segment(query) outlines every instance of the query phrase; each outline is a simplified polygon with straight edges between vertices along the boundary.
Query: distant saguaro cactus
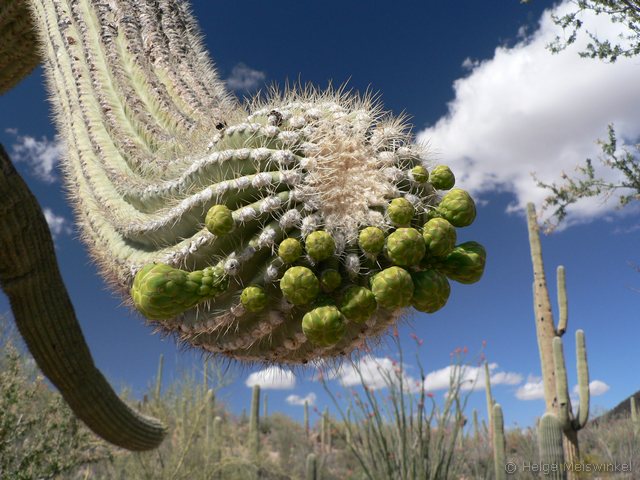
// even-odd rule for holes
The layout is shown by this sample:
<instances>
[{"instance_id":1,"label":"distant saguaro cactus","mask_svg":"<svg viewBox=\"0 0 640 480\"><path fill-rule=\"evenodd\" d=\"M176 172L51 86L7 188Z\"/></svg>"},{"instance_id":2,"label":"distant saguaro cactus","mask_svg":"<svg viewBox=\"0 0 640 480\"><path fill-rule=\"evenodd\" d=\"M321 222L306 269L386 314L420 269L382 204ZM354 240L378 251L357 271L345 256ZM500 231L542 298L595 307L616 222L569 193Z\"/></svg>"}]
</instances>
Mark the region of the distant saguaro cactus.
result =
<instances>
[{"instance_id":1,"label":"distant saguaro cactus","mask_svg":"<svg viewBox=\"0 0 640 480\"><path fill-rule=\"evenodd\" d=\"M534 205L528 203L527 216L531 254L534 276L533 286L536 328L539 348L547 414L554 415L563 433L564 459L569 463L577 463L579 459L579 446L577 432L585 426L588 420L590 396L589 387L589 377L584 333L581 329L576 331L576 350L578 379L579 409L574 415L571 404L563 349L562 338L567 329L568 313L565 272L564 267L559 266L557 270L557 279L559 318L557 328L554 323L544 270L538 225ZM571 480L574 472L569 470L567 477ZM552 420L545 420L550 425Z\"/></svg>"},{"instance_id":2,"label":"distant saguaro cactus","mask_svg":"<svg viewBox=\"0 0 640 480\"><path fill-rule=\"evenodd\" d=\"M260 385L254 385L252 393L252 400L250 417L249 440L249 445L252 457L256 460L259 456L260 442L260 423L259 419L260 401Z\"/></svg>"},{"instance_id":3,"label":"distant saguaro cactus","mask_svg":"<svg viewBox=\"0 0 640 480\"><path fill-rule=\"evenodd\" d=\"M108 2L57 0L14 0L11 5L31 8L60 135L66 146L62 165L84 241L106 281L157 328L206 351L238 359L297 364L345 355L386 331L409 305L431 314L448 302L451 279L466 284L478 281L484 270L486 251L472 240L457 245L456 229L473 223L477 211L470 194L454 186L455 178L449 167L438 165L429 171L423 147L415 144L405 120L387 115L375 101L340 91L322 92L310 87L271 95L242 106L227 93L202 45L200 34L186 2L175 0L115 0ZM6 23L0 22L0 38L17 45ZM4 65L0 78L15 78ZM35 44L26 37L22 49ZM16 13L9 17L28 22Z\"/></svg>"},{"instance_id":4,"label":"distant saguaro cactus","mask_svg":"<svg viewBox=\"0 0 640 480\"><path fill-rule=\"evenodd\" d=\"M502 409L500 405L496 403L493 405L492 412L492 436L494 460L494 471L496 480L507 480L506 461L506 445L504 429L504 421Z\"/></svg>"}]
</instances>

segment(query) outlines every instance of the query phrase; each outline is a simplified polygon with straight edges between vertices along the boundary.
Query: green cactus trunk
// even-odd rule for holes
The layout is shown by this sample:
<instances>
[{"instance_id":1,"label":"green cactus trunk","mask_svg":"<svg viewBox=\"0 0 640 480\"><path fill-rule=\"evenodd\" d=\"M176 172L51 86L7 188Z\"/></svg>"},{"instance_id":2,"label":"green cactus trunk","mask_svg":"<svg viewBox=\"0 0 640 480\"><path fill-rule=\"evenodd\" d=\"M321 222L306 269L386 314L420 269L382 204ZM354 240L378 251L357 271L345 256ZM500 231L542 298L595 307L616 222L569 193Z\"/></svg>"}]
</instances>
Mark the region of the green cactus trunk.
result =
<instances>
[{"instance_id":1,"label":"green cactus trunk","mask_svg":"<svg viewBox=\"0 0 640 480\"><path fill-rule=\"evenodd\" d=\"M316 455L312 453L308 453L306 461L306 480L318 480L317 461Z\"/></svg>"},{"instance_id":2,"label":"green cactus trunk","mask_svg":"<svg viewBox=\"0 0 640 480\"><path fill-rule=\"evenodd\" d=\"M253 388L252 397L252 401L250 417L249 440L250 451L254 460L258 460L260 449L260 428L259 424L260 396L260 386L256 384Z\"/></svg>"},{"instance_id":3,"label":"green cactus trunk","mask_svg":"<svg viewBox=\"0 0 640 480\"><path fill-rule=\"evenodd\" d=\"M494 464L495 480L507 480L506 461L506 445L504 431L504 424L502 408L499 404L494 404L492 410L492 431L493 435L492 439L493 443Z\"/></svg>"},{"instance_id":4,"label":"green cactus trunk","mask_svg":"<svg viewBox=\"0 0 640 480\"><path fill-rule=\"evenodd\" d=\"M308 401L304 401L304 425L306 438L308 439L310 434L309 416L309 412Z\"/></svg>"},{"instance_id":5,"label":"green cactus trunk","mask_svg":"<svg viewBox=\"0 0 640 480\"><path fill-rule=\"evenodd\" d=\"M563 442L564 436L562 427L556 416L551 413L545 413L541 418L538 425L538 440L540 456L540 463L547 466L550 470L548 478L555 480L565 480L567 477L564 467L565 460Z\"/></svg>"},{"instance_id":6,"label":"green cactus trunk","mask_svg":"<svg viewBox=\"0 0 640 480\"><path fill-rule=\"evenodd\" d=\"M222 420L220 416L216 416L213 421L213 445L211 459L212 459L214 472L213 476L213 480L222 480L222 478L220 470L220 466L222 458Z\"/></svg>"}]
</instances>

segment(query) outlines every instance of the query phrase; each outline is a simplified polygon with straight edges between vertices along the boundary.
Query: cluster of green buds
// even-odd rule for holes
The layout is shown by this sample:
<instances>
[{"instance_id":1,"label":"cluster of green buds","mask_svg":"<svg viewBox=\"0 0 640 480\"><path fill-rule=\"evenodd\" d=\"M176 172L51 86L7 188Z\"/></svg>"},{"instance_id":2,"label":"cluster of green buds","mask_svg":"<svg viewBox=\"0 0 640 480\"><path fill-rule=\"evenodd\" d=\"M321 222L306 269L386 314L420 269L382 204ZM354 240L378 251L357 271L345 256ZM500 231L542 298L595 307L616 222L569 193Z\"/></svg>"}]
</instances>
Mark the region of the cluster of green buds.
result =
<instances>
[{"instance_id":1,"label":"cluster of green buds","mask_svg":"<svg viewBox=\"0 0 640 480\"><path fill-rule=\"evenodd\" d=\"M368 336L382 334L408 306L427 313L435 313L447 303L450 295L449 279L468 284L479 280L484 270L486 252L476 241L457 244L456 229L470 225L477 215L474 201L466 191L454 187L456 177L448 167L440 164L430 171L412 146L390 148L384 139L378 139L378 148L352 153L352 158L318 149L318 140L309 135L286 155L282 152L246 181L255 187L268 186L271 195L253 203L228 194L227 202L210 204L202 224L218 245L233 250L202 270L188 272L160 263L145 266L137 273L131 292L135 305L147 318L166 321L193 307L221 311L215 322L195 326L206 349L224 353L245 348L244 357L297 363L343 354L362 345ZM309 124L309 115L287 115L275 110L255 114L253 133L276 125L290 134ZM363 154L378 157L373 164L374 178L370 179L368 159L359 159L356 171L345 170L343 163ZM247 328L230 341L230 333L220 334L220 325L229 331L229 318ZM315 128L322 131L323 139L335 132L323 125L321 112L316 112ZM334 106L324 117L336 121L347 114ZM228 132L217 141L247 146L247 140L232 139ZM364 204L357 189L378 190ZM383 186L371 186L368 182L377 181Z\"/></svg>"}]
</instances>

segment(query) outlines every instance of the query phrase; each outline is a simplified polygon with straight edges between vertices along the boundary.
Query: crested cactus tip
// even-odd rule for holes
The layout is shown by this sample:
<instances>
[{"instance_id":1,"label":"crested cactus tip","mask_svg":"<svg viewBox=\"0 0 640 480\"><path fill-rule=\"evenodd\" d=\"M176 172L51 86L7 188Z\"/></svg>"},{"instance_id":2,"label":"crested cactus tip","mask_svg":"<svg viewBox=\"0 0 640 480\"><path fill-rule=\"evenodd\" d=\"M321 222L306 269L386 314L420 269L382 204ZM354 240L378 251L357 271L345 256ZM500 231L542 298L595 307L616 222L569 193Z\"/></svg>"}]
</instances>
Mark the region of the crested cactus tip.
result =
<instances>
[{"instance_id":1,"label":"crested cactus tip","mask_svg":"<svg viewBox=\"0 0 640 480\"><path fill-rule=\"evenodd\" d=\"M358 348L367 337L382 334L410 305L429 314L443 307L449 297L449 280L472 284L482 276L486 254L480 245L472 241L456 246L456 229L471 225L477 212L471 195L457 187L450 167L429 164L424 148L414 141L409 125L387 113L370 96L306 87L271 92L243 106L227 92L208 56L186 2L169 2L171 9L153 0L115 0L105 3L33 2L33 23L40 39L59 129L70 153L62 160L73 195L79 223L90 252L105 279L158 328L206 351L239 359L299 364L315 359L337 357ZM110 32L113 24L127 24L115 37Z\"/></svg>"}]
</instances>

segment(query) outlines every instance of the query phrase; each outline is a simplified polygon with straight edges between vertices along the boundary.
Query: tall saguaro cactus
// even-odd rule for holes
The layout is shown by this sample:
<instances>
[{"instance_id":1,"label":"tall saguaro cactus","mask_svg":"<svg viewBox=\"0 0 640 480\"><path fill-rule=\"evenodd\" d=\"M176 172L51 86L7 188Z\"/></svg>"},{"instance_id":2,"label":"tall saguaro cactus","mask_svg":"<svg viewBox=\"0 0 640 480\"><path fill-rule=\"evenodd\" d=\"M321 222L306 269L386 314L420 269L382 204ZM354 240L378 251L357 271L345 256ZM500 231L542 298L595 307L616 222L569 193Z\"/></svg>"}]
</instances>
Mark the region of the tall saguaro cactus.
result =
<instances>
[{"instance_id":1,"label":"tall saguaro cactus","mask_svg":"<svg viewBox=\"0 0 640 480\"><path fill-rule=\"evenodd\" d=\"M474 222L475 204L466 191L454 187L455 177L448 167L439 165L429 171L422 146L415 144L404 121L386 114L376 102L340 91L321 92L311 87L272 95L243 106L227 93L201 43L200 33L186 3L178 0L13 0L0 6L0 29L1 49L17 45L5 18L28 22L19 11L32 10L34 29L20 47L26 49L37 33L59 131L66 147L62 165L84 241L105 279L157 328L206 351L237 359L296 364L345 355L386 331L409 305L431 314L448 302L451 279L466 284L480 280L487 252L472 240L456 245L457 230ZM0 67L0 81L12 76L7 65Z\"/></svg>"},{"instance_id":2,"label":"tall saguaro cactus","mask_svg":"<svg viewBox=\"0 0 640 480\"><path fill-rule=\"evenodd\" d=\"M251 454L254 459L257 459L259 455L260 443L260 430L259 421L260 399L260 385L254 385L252 393L252 401L250 417L249 436L249 443Z\"/></svg>"},{"instance_id":3,"label":"tall saguaro cactus","mask_svg":"<svg viewBox=\"0 0 640 480\"><path fill-rule=\"evenodd\" d=\"M527 204L527 216L534 277L534 305L538 343L540 355L547 414L554 415L563 432L564 457L568 463L576 463L579 458L579 446L577 432L587 424L589 410L589 380L584 333L581 329L576 331L576 349L579 395L579 408L576 414L572 411L562 341L562 337L567 330L568 314L565 271L561 265L557 270L557 278L559 322L555 327L544 270L537 218L533 204ZM573 473L569 473L570 479Z\"/></svg>"}]
</instances>

